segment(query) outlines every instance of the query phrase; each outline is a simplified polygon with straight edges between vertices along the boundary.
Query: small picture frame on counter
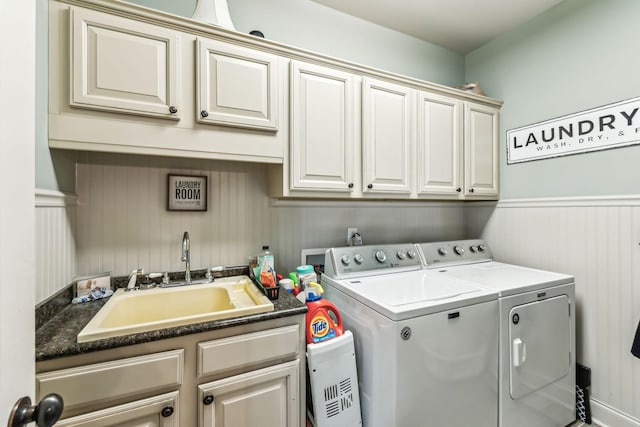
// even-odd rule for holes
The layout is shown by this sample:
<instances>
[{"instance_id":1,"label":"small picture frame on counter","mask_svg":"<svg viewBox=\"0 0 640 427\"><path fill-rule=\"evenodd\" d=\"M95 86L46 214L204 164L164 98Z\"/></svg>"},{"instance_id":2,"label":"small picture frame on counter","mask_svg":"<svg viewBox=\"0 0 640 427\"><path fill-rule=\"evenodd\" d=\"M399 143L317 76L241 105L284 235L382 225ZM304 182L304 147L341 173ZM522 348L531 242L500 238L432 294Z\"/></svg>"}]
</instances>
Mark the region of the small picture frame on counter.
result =
<instances>
[{"instance_id":1,"label":"small picture frame on counter","mask_svg":"<svg viewBox=\"0 0 640 427\"><path fill-rule=\"evenodd\" d=\"M172 211L207 211L208 176L200 176L182 175L168 174L168 195L167 210Z\"/></svg>"},{"instance_id":2,"label":"small picture frame on counter","mask_svg":"<svg viewBox=\"0 0 640 427\"><path fill-rule=\"evenodd\" d=\"M75 278L76 287L75 285L76 296L80 297L85 296L91 294L94 289L98 289L102 288L109 289L111 288L110 272L99 273Z\"/></svg>"}]
</instances>

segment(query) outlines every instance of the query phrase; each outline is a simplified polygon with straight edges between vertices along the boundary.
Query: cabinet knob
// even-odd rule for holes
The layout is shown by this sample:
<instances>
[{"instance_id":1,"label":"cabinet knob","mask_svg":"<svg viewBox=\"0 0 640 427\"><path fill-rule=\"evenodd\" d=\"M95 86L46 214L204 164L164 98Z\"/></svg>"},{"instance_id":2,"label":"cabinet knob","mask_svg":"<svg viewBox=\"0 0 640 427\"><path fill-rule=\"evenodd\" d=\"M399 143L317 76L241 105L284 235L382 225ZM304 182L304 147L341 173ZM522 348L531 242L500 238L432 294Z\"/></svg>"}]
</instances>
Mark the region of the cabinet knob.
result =
<instances>
[{"instance_id":1,"label":"cabinet knob","mask_svg":"<svg viewBox=\"0 0 640 427\"><path fill-rule=\"evenodd\" d=\"M214 396L212 395L205 395L203 399L203 403L204 405L208 405L212 404L214 400Z\"/></svg>"},{"instance_id":2,"label":"cabinet knob","mask_svg":"<svg viewBox=\"0 0 640 427\"><path fill-rule=\"evenodd\" d=\"M474 189L472 188L470 188L469 191L470 193L474 193Z\"/></svg>"},{"instance_id":3,"label":"cabinet knob","mask_svg":"<svg viewBox=\"0 0 640 427\"><path fill-rule=\"evenodd\" d=\"M209 114L206 110L202 110L201 113L200 112L202 118L204 118L208 117Z\"/></svg>"},{"instance_id":4,"label":"cabinet knob","mask_svg":"<svg viewBox=\"0 0 640 427\"><path fill-rule=\"evenodd\" d=\"M354 186L354 184L353 183L349 183L348 186L348 188L353 188Z\"/></svg>"},{"instance_id":5,"label":"cabinet knob","mask_svg":"<svg viewBox=\"0 0 640 427\"><path fill-rule=\"evenodd\" d=\"M461 187L457 187L459 188L456 188L456 192L461 192L462 191Z\"/></svg>"},{"instance_id":6,"label":"cabinet knob","mask_svg":"<svg viewBox=\"0 0 640 427\"><path fill-rule=\"evenodd\" d=\"M170 106L169 108L169 112L172 114L173 114L177 113L178 109L174 106Z\"/></svg>"},{"instance_id":7,"label":"cabinet knob","mask_svg":"<svg viewBox=\"0 0 640 427\"><path fill-rule=\"evenodd\" d=\"M163 408L161 412L162 417L166 417L165 418L172 416L174 412L174 408L170 406L166 406L168 407Z\"/></svg>"},{"instance_id":8,"label":"cabinet knob","mask_svg":"<svg viewBox=\"0 0 640 427\"><path fill-rule=\"evenodd\" d=\"M368 189L372 189L373 188L373 184L368 184L367 187Z\"/></svg>"}]
</instances>

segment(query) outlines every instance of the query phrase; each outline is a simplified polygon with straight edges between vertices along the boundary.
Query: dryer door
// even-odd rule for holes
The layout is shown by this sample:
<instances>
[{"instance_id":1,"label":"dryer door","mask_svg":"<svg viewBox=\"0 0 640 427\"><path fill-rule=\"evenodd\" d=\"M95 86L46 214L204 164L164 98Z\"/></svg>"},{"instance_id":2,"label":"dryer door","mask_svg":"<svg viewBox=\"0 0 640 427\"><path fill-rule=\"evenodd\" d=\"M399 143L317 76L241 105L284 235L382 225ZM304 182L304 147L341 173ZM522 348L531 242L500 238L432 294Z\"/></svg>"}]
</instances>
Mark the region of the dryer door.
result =
<instances>
[{"instance_id":1,"label":"dryer door","mask_svg":"<svg viewBox=\"0 0 640 427\"><path fill-rule=\"evenodd\" d=\"M570 365L570 324L569 299L565 294L560 296L516 306L510 310L509 334L510 340L510 394L513 399L518 399L560 379L569 373Z\"/></svg>"}]
</instances>

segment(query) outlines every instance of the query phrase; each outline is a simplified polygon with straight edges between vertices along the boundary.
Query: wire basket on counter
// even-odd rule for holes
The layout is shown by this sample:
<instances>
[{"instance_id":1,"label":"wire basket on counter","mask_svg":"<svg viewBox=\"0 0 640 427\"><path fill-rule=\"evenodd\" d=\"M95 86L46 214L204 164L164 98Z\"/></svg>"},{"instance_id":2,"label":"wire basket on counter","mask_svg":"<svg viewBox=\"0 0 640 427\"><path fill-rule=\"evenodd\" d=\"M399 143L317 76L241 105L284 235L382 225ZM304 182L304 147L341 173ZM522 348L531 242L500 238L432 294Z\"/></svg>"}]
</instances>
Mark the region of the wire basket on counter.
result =
<instances>
[{"instance_id":1,"label":"wire basket on counter","mask_svg":"<svg viewBox=\"0 0 640 427\"><path fill-rule=\"evenodd\" d=\"M277 300L279 297L279 293L281 286L277 285L273 287L265 287L256 279L254 275L250 275L250 277L253 282L265 295L270 300Z\"/></svg>"}]
</instances>

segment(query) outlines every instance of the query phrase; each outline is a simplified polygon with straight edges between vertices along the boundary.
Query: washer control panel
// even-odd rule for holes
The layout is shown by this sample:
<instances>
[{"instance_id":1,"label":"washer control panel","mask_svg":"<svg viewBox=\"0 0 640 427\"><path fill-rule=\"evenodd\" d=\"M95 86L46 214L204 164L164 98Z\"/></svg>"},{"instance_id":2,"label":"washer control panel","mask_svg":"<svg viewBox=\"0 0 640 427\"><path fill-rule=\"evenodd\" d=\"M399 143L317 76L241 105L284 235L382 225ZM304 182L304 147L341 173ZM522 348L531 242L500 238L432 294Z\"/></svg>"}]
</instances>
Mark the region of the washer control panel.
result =
<instances>
[{"instance_id":1,"label":"washer control panel","mask_svg":"<svg viewBox=\"0 0 640 427\"><path fill-rule=\"evenodd\" d=\"M473 240L450 241L417 244L427 268L435 268L447 265L452 265L479 262L492 260L492 255L488 247L484 241L479 239Z\"/></svg>"},{"instance_id":2,"label":"washer control panel","mask_svg":"<svg viewBox=\"0 0 640 427\"><path fill-rule=\"evenodd\" d=\"M420 269L423 265L418 250L414 244L404 244L355 246L332 248L325 254L325 269L324 274L330 277L337 278L353 276L364 276L375 273L383 273L379 270L387 270L391 272Z\"/></svg>"}]
</instances>

